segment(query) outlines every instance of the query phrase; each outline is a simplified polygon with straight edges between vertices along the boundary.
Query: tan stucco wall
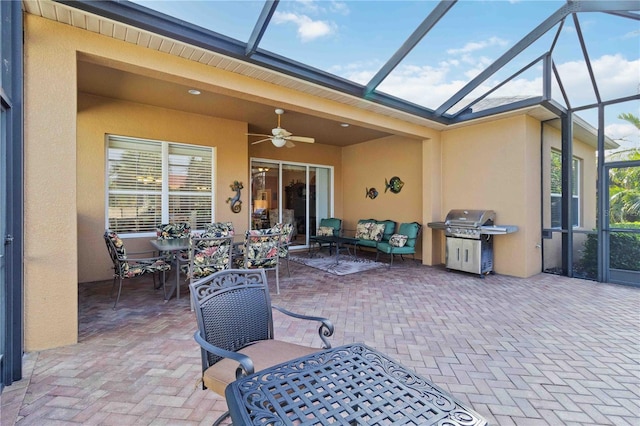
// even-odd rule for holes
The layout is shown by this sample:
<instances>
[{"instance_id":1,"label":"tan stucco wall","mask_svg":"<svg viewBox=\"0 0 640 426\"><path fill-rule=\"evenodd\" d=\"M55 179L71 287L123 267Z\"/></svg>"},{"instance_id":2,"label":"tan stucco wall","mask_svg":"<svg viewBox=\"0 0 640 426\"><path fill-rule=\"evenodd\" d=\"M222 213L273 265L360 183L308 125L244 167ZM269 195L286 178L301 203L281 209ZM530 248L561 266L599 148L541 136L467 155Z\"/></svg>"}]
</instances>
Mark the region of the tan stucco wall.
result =
<instances>
[{"instance_id":1,"label":"tan stucco wall","mask_svg":"<svg viewBox=\"0 0 640 426\"><path fill-rule=\"evenodd\" d=\"M224 200L234 195L228 187L233 180L245 181L248 174L248 149L246 141L247 123L238 122L159 108L84 94L78 94L77 136L78 140L77 158L78 226L78 283L110 279L112 275L112 265L107 253L102 236L106 225L105 212L105 134L108 134L215 147L215 178L216 186L214 219L218 221L232 221L238 232L246 231L248 224L247 214L234 214ZM152 250L148 237L136 240L130 239L126 240L127 249L135 251Z\"/></svg>"},{"instance_id":2,"label":"tan stucco wall","mask_svg":"<svg viewBox=\"0 0 640 426\"><path fill-rule=\"evenodd\" d=\"M540 182L540 137L539 122L527 116L518 116L442 132L442 181L443 185L441 221L450 209L488 209L496 211L496 224L515 225L519 227L519 232L494 238L494 269L497 273L525 277L540 272L541 267L539 243L540 239Z\"/></svg>"},{"instance_id":3,"label":"tan stucco wall","mask_svg":"<svg viewBox=\"0 0 640 426\"><path fill-rule=\"evenodd\" d=\"M334 167L336 182L335 215L342 215L345 198L342 194L342 155L338 147L301 146L293 150L269 151L268 143L249 152L245 124L100 98L77 94L76 65L78 58L156 77L197 81L202 89L235 95L285 107L296 105L300 110L328 118L339 119L427 139L438 135L436 131L351 106L340 104L166 54L27 14L25 20L25 152L25 253L24 257L25 291L24 325L25 351L32 351L75 343L77 339L77 281L104 279L108 270L108 261L101 235L104 230L104 133L110 133L154 139L216 145L219 169L218 174L216 220L236 219L223 201L232 194L227 187L235 179L247 180L249 156L330 165ZM228 150L234 140L240 144ZM245 227L249 216L244 216Z\"/></svg>"},{"instance_id":4,"label":"tan stucco wall","mask_svg":"<svg viewBox=\"0 0 640 426\"><path fill-rule=\"evenodd\" d=\"M351 230L353 236L358 220L373 218L379 220L391 219L398 223L415 221L422 223L423 216L422 211L423 184L422 172L422 141L399 137L388 137L364 143L345 147L343 151L343 161L344 169L342 187L345 201L344 205L343 226L346 236ZM399 176L404 183L402 190L397 194L385 190L385 182L394 176ZM375 199L366 198L366 189L375 187L379 194ZM416 258L422 258L420 241L417 246Z\"/></svg>"},{"instance_id":5,"label":"tan stucco wall","mask_svg":"<svg viewBox=\"0 0 640 426\"><path fill-rule=\"evenodd\" d=\"M540 272L540 253L534 246L540 241L539 121L522 116L440 132L373 113L362 108L337 103L127 43L26 14L25 19L25 203L25 350L31 351L74 343L77 338L77 282L109 279L109 262L102 238L104 227L104 133L215 146L217 159L216 220L232 220L241 230L248 225L248 206L243 204L243 214L233 215L225 201L232 194L228 187L232 180L248 180L250 157L334 166L335 180L335 215L344 219L346 229L353 229L359 218L393 219L398 222L417 221L425 225L418 255L425 264L439 264L443 259L443 238L426 227L427 222L441 220L451 208L490 208L498 212L498 223L519 225L520 231L514 235L496 237L495 271L524 277ZM156 77L194 80L204 89L286 107L295 105L299 110L327 118L342 119L400 135L346 147L298 144L295 149L275 149L267 143L251 147L246 138L247 124L77 93L76 62L80 58ZM384 193L384 179L398 176L406 183L400 194ZM366 189L375 186L381 194L374 200L365 197ZM149 247L143 239L131 246ZM245 190L242 201L249 198Z\"/></svg>"},{"instance_id":6,"label":"tan stucco wall","mask_svg":"<svg viewBox=\"0 0 640 426\"><path fill-rule=\"evenodd\" d=\"M44 20L31 19L27 15L25 24L24 87L24 122L25 168L24 185L24 345L26 352L75 343L77 339L77 278L76 167L76 94L75 51L69 40L58 39L32 29Z\"/></svg>"}]
</instances>

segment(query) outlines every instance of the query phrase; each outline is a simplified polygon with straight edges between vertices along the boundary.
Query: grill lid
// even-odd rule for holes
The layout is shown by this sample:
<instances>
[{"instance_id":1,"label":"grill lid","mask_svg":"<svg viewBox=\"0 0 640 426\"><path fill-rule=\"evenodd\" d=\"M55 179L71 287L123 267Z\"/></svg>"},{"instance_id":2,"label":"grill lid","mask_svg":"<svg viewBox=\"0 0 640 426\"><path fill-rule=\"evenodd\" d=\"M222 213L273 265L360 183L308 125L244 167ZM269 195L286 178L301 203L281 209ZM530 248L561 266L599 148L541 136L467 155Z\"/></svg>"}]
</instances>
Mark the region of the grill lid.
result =
<instances>
[{"instance_id":1,"label":"grill lid","mask_svg":"<svg viewBox=\"0 0 640 426\"><path fill-rule=\"evenodd\" d=\"M459 210L450 210L445 219L445 224L448 226L466 227L473 228L478 228L484 225L493 225L496 215L493 210Z\"/></svg>"}]
</instances>

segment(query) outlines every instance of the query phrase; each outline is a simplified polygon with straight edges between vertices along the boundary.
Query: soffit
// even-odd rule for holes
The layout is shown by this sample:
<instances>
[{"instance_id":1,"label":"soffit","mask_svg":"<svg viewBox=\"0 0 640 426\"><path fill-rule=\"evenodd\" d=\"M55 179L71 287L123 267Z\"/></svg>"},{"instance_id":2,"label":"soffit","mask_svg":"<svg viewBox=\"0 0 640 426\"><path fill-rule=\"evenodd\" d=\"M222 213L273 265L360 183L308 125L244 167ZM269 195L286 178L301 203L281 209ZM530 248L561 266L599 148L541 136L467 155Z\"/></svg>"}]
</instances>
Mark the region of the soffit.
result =
<instances>
[{"instance_id":1,"label":"soffit","mask_svg":"<svg viewBox=\"0 0 640 426\"><path fill-rule=\"evenodd\" d=\"M150 49L172 55L276 85L412 124L438 130L445 129L445 125L343 93L284 74L235 59L208 50L144 31L125 24L47 0L23 1L24 12ZM102 66L79 63L79 88L82 92L164 107L248 122L250 132L269 133L276 123L274 108L281 105L266 105L238 98L207 92L207 96L212 101L207 108L205 102L199 102L199 106L177 103L177 98L171 94L185 92L191 86L187 81L183 84L169 82ZM327 119L285 108L282 126L295 134L315 137L317 143L344 146L387 136L398 132L377 128L369 128L359 123L353 123L339 135L328 131L345 120L341 117ZM153 85L154 91L141 89Z\"/></svg>"}]
</instances>

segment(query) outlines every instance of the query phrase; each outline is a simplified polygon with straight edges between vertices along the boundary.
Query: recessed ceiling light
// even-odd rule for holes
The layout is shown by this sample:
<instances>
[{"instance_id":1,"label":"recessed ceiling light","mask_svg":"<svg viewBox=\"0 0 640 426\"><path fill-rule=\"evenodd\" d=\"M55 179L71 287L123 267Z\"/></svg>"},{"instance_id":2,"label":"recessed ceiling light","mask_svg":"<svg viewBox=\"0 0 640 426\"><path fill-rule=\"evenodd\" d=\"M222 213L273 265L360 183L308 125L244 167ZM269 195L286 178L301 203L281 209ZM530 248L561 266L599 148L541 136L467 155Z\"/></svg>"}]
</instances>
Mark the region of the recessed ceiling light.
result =
<instances>
[{"instance_id":1,"label":"recessed ceiling light","mask_svg":"<svg viewBox=\"0 0 640 426\"><path fill-rule=\"evenodd\" d=\"M341 123L340 126L343 127L349 127L349 124L347 123Z\"/></svg>"},{"instance_id":2,"label":"recessed ceiling light","mask_svg":"<svg viewBox=\"0 0 640 426\"><path fill-rule=\"evenodd\" d=\"M195 89L192 89L188 90L188 93L194 95L199 95L202 93L199 90Z\"/></svg>"}]
</instances>

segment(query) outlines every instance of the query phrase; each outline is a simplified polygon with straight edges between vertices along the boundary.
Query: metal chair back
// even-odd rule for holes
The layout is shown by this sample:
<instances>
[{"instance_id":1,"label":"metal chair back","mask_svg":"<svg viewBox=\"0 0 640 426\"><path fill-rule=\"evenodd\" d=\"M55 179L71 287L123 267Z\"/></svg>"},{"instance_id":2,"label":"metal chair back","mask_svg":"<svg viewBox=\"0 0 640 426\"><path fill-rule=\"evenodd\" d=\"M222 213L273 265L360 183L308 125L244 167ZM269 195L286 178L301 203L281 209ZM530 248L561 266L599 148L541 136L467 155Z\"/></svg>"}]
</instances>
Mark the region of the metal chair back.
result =
<instances>
[{"instance_id":1,"label":"metal chair back","mask_svg":"<svg viewBox=\"0 0 640 426\"><path fill-rule=\"evenodd\" d=\"M273 338L273 322L270 296L267 284L265 271L261 269L248 270L244 269L226 269L191 283L191 294L200 333L208 342L220 348L230 351L235 352L254 342ZM223 358L201 349L203 371Z\"/></svg>"}]
</instances>

